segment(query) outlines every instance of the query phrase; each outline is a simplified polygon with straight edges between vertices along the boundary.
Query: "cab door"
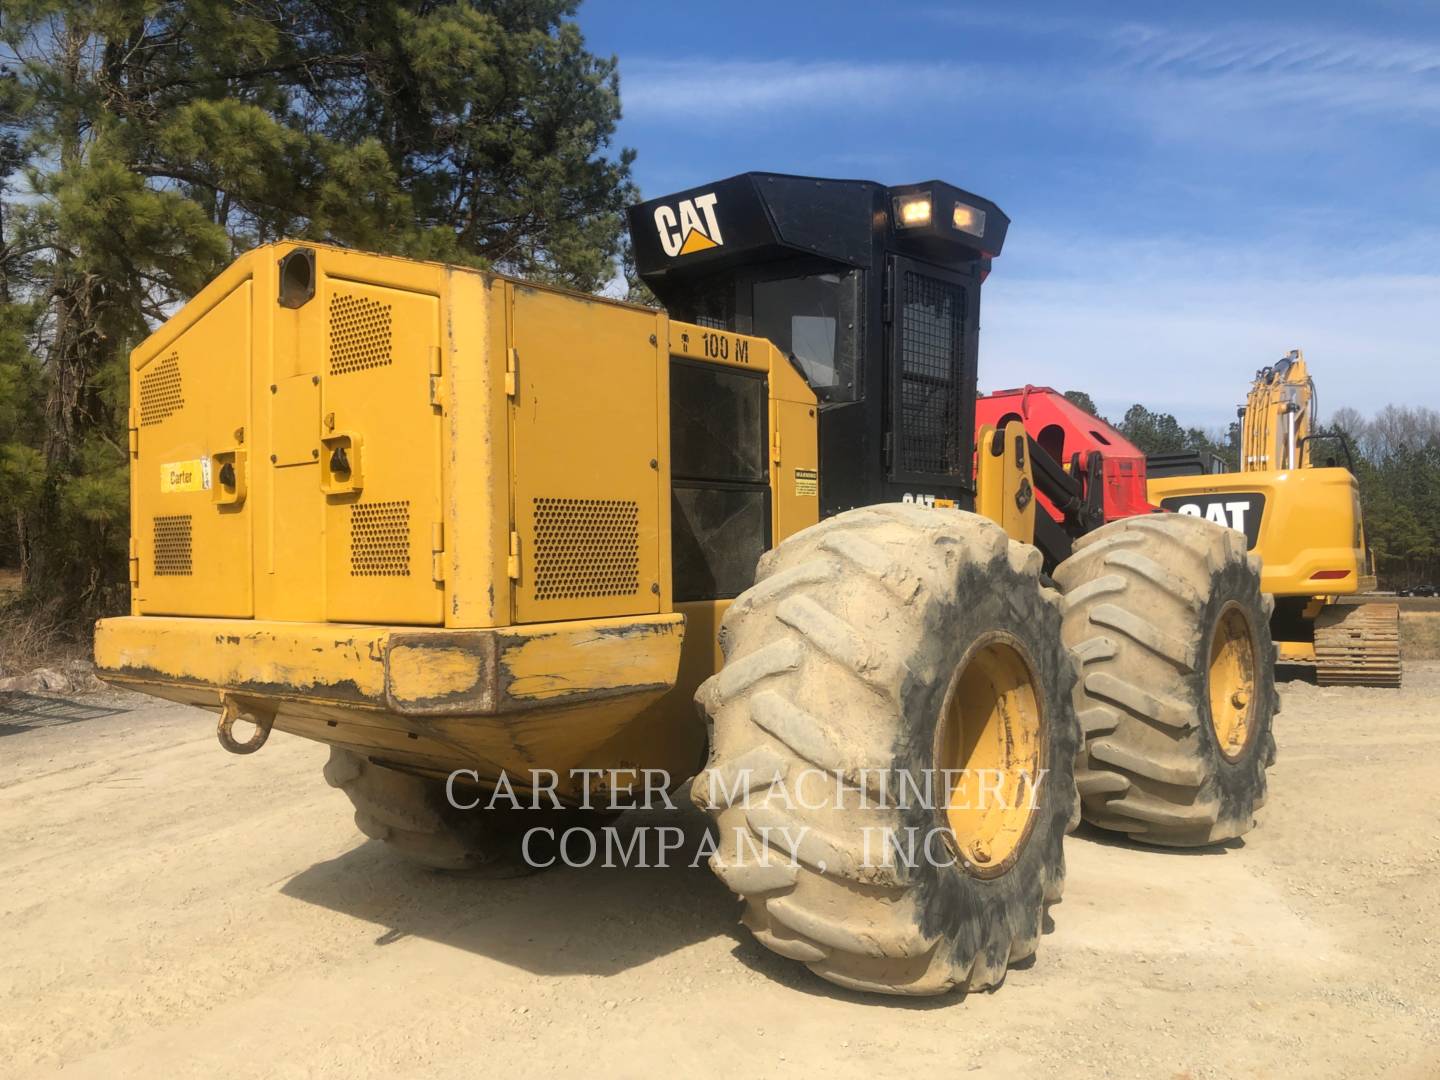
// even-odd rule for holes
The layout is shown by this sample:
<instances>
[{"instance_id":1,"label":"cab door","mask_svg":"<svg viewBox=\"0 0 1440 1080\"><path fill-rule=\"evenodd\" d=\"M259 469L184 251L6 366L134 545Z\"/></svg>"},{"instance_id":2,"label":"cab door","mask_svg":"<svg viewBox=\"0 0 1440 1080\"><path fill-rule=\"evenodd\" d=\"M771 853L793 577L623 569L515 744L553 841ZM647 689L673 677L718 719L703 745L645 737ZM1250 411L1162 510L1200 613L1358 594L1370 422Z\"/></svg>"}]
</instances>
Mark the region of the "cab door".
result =
<instances>
[{"instance_id":1,"label":"cab door","mask_svg":"<svg viewBox=\"0 0 1440 1080\"><path fill-rule=\"evenodd\" d=\"M956 497L971 487L976 375L976 320L979 292L972 279L911 259L896 257L890 260L888 288L890 400L889 480L913 493Z\"/></svg>"}]
</instances>

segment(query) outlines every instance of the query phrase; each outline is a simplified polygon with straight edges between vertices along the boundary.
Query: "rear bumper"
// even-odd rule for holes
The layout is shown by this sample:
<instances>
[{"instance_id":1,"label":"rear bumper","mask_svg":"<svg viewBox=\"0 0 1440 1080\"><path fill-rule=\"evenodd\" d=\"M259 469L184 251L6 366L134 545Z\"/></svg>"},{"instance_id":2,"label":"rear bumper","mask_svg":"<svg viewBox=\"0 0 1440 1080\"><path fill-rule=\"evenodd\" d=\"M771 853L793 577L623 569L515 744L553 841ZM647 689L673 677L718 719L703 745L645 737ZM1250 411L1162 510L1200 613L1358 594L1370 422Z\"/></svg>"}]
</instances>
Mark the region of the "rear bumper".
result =
<instances>
[{"instance_id":1,"label":"rear bumper","mask_svg":"<svg viewBox=\"0 0 1440 1080\"><path fill-rule=\"evenodd\" d=\"M252 698L378 710L404 717L495 716L637 697L654 698L675 684L685 623L683 615L667 614L479 630L462 630L175 617L135 616L102 620L96 627L95 657L99 675L108 682L168 698L218 704L221 692Z\"/></svg>"}]
</instances>

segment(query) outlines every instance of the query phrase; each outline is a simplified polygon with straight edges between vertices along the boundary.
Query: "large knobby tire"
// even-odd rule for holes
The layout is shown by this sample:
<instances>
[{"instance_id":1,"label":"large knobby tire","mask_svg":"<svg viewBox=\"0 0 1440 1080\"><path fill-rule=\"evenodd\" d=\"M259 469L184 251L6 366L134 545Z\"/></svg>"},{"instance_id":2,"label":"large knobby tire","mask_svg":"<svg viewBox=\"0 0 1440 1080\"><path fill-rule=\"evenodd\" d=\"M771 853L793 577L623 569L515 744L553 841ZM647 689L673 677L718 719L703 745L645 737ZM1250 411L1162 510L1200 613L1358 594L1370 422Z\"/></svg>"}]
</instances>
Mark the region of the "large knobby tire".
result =
<instances>
[{"instance_id":1,"label":"large knobby tire","mask_svg":"<svg viewBox=\"0 0 1440 1080\"><path fill-rule=\"evenodd\" d=\"M355 808L355 824L365 836L378 840L407 861L435 870L479 872L492 877L517 877L536 870L523 857L524 832L532 826L554 824L544 818L548 812L506 808L462 810L449 803L444 782L378 765L359 754L334 746L323 773L328 784L345 792Z\"/></svg>"},{"instance_id":2,"label":"large knobby tire","mask_svg":"<svg viewBox=\"0 0 1440 1080\"><path fill-rule=\"evenodd\" d=\"M958 511L889 504L847 512L789 538L760 560L756 584L730 606L719 633L726 664L698 691L696 700L715 723L710 764L692 786L695 802L714 816L719 839L710 867L745 903L743 920L762 944L837 984L860 990L912 994L995 987L1010 965L1035 953L1047 904L1059 900L1064 878L1062 842L1077 806L1072 770L1080 736L1072 699L1077 669L1060 639L1059 595L1040 584L1041 557L984 518ZM950 829L941 783L934 799L900 797L900 775L918 783L957 747L985 745L1003 767L1020 760L1013 737L1040 767L1030 809L992 845ZM883 858L882 830L892 830L907 851L918 836L914 861ZM822 797L801 789L815 777L845 777ZM980 702L964 717L956 702ZM983 730L981 717L1002 718Z\"/></svg>"},{"instance_id":3,"label":"large knobby tire","mask_svg":"<svg viewBox=\"0 0 1440 1080\"><path fill-rule=\"evenodd\" d=\"M1086 744L1075 773L1085 821L1144 842L1170 846L1198 846L1235 838L1249 831L1266 794L1266 769L1275 759L1272 719L1280 704L1273 677L1275 652L1268 625L1273 599L1261 594L1259 560L1247 555L1241 533L1186 514L1155 514L1116 521L1082 538L1053 575L1064 596L1064 638L1082 664L1077 704Z\"/></svg>"}]
</instances>

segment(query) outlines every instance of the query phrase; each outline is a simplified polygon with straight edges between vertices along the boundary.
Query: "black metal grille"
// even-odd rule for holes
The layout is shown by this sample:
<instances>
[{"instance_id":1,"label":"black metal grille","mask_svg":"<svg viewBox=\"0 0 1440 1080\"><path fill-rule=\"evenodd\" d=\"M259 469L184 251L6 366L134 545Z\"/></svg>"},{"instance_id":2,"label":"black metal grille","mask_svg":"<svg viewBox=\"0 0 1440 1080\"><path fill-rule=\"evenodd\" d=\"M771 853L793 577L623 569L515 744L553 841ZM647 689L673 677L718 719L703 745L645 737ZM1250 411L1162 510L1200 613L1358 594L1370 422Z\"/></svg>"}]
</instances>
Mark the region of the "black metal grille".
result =
<instances>
[{"instance_id":1,"label":"black metal grille","mask_svg":"<svg viewBox=\"0 0 1440 1080\"><path fill-rule=\"evenodd\" d=\"M966 465L961 439L963 427L961 362L964 327L965 297L963 288L918 273L905 271L902 286L900 470L905 472L939 475L957 475Z\"/></svg>"},{"instance_id":2,"label":"black metal grille","mask_svg":"<svg viewBox=\"0 0 1440 1080\"><path fill-rule=\"evenodd\" d=\"M157 576L191 576L193 572L192 515L160 515L153 518L153 573Z\"/></svg>"}]
</instances>

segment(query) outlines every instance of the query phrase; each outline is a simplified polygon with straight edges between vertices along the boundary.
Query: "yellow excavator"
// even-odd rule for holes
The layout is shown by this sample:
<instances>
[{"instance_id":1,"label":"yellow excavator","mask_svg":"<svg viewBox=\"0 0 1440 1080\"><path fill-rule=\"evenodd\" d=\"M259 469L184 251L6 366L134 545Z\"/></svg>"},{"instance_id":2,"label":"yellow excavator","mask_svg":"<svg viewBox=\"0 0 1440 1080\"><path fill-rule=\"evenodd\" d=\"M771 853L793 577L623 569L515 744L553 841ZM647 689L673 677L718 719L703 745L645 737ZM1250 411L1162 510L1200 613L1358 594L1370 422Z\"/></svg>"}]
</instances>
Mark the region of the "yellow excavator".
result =
<instances>
[{"instance_id":1,"label":"yellow excavator","mask_svg":"<svg viewBox=\"0 0 1440 1080\"><path fill-rule=\"evenodd\" d=\"M1343 598L1374 590L1373 559L1366 542L1351 449L1343 433L1323 430L1317 423L1317 394L1302 352L1296 348L1275 364L1259 369L1240 415L1242 421L1239 472L1208 473L1197 459L1150 461L1149 499L1165 509L1202 517L1245 533L1248 548L1263 558L1262 588L1276 598L1271 628L1281 663L1314 664L1320 685L1350 684L1398 688L1402 678L1397 604L1344 602ZM1337 451L1350 467L1338 465Z\"/></svg>"}]
</instances>

